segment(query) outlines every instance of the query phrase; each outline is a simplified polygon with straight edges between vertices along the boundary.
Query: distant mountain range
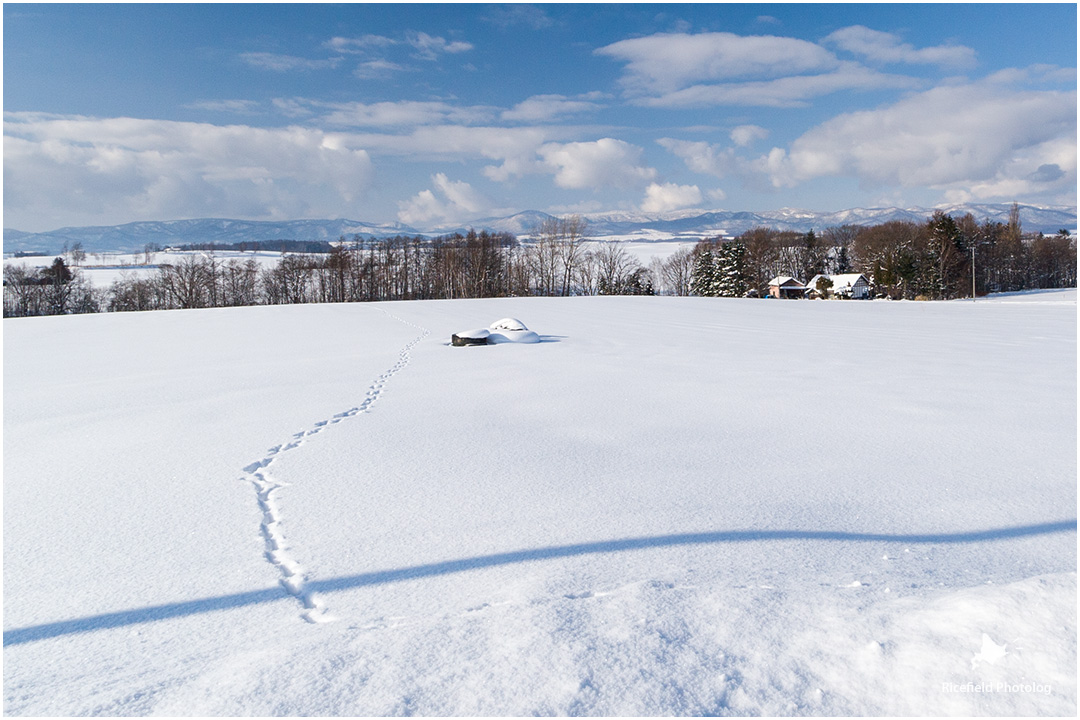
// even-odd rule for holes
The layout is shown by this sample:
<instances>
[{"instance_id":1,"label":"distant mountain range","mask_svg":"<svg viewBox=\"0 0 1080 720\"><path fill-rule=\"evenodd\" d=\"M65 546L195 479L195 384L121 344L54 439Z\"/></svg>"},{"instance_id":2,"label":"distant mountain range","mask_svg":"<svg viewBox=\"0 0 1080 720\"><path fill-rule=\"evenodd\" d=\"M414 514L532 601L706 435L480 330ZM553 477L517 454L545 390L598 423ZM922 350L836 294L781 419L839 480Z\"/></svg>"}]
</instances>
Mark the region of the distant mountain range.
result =
<instances>
[{"instance_id":1,"label":"distant mountain range","mask_svg":"<svg viewBox=\"0 0 1080 720\"><path fill-rule=\"evenodd\" d=\"M3 232L4 252L56 252L80 242L86 252L121 251L140 251L151 242L163 247L210 242L221 244L291 240L306 242L336 240L341 237L433 236L485 229L527 236L552 215L528 210L511 216L480 219L466 226L449 226L419 229L396 223L376 224L346 219L326 220L256 221L221 219L203 219L136 222L113 226L69 227L47 232L31 233L5 228ZM737 235L757 226L801 232L841 225L874 225L894 220L924 221L938 209L957 217L970 213L980 222L987 220L1006 222L1012 205L1008 204L968 204L923 208L859 208L827 213L792 209L761 212L681 211L657 215L618 212L582 214L588 222L588 234L594 238L629 237L639 240L695 239L720 235ZM1023 230L1054 233L1063 228L1075 232L1077 225L1077 207L1020 205L1020 214Z\"/></svg>"}]
</instances>

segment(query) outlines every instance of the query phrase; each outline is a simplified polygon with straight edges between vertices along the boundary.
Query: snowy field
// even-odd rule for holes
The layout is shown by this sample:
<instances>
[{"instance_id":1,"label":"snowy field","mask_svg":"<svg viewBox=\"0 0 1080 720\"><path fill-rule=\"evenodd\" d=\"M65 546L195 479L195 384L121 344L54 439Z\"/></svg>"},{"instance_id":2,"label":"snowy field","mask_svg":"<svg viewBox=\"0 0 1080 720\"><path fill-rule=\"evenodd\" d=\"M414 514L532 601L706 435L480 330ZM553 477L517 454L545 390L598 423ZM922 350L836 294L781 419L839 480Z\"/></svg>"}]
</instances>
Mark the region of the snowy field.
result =
<instances>
[{"instance_id":1,"label":"snowy field","mask_svg":"<svg viewBox=\"0 0 1080 720\"><path fill-rule=\"evenodd\" d=\"M4 320L4 713L11 715L549 715L829 715L1076 715L1076 290L964 303L792 302L690 298L567 298L289 306L11 319ZM540 344L450 348L449 335L508 316L519 318L543 337Z\"/></svg>"}]
</instances>

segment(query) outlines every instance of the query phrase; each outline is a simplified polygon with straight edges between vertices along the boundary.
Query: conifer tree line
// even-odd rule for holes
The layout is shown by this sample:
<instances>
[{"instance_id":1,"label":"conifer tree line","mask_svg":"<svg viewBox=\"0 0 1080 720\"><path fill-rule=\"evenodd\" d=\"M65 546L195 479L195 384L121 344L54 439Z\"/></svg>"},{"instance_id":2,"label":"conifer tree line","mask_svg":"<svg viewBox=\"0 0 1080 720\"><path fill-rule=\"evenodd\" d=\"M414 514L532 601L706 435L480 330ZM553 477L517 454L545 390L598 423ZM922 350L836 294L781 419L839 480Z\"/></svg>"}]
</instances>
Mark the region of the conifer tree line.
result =
<instances>
[{"instance_id":1,"label":"conifer tree line","mask_svg":"<svg viewBox=\"0 0 1080 720\"><path fill-rule=\"evenodd\" d=\"M690 293L705 296L743 297L765 295L770 279L786 275L807 283L817 274L863 273L868 279L874 296L898 299L950 299L971 297L973 278L976 295L1029 289L1075 287L1077 278L1077 241L1064 229L1053 235L1022 233L1018 206L1014 205L1008 222L978 222L968 213L958 219L939 211L925 222L893 221L873 226L839 226L827 228L819 235L812 230L805 234L757 227L731 240L716 238L702 240L693 248Z\"/></svg>"},{"instance_id":2,"label":"conifer tree line","mask_svg":"<svg viewBox=\"0 0 1080 720\"><path fill-rule=\"evenodd\" d=\"M978 222L969 214L956 220L941 211L925 222L893 221L874 226L839 226L805 234L757 227L733 239L710 238L644 266L619 242L589 242L586 223L578 217L548 220L524 243L509 233L474 232L440 237L343 238L324 253L285 253L274 266L261 265L254 259L221 259L211 250L166 257L152 274L130 274L106 288L93 288L74 264L86 256L79 250L41 270L6 263L4 271L4 317L256 305L393 300L614 294L633 295L659 294L740 297L762 295L772 277L788 275L807 283L815 274L865 273L876 297L946 299L971 296L973 248L976 293L1076 286L1076 242L1065 229L1055 235L1023 234L1016 206L1008 223Z\"/></svg>"}]
</instances>

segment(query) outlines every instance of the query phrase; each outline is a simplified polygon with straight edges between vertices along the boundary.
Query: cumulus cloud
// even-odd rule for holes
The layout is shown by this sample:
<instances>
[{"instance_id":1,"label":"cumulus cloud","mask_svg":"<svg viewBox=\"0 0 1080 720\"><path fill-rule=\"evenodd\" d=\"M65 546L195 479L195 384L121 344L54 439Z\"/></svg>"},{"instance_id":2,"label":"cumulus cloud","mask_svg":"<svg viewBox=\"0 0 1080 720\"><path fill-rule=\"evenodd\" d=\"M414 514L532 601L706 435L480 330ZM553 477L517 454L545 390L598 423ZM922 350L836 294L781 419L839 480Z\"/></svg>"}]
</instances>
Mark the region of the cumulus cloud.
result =
<instances>
[{"instance_id":1,"label":"cumulus cloud","mask_svg":"<svg viewBox=\"0 0 1080 720\"><path fill-rule=\"evenodd\" d=\"M730 134L730 138L735 145L739 147L746 147L752 145L755 141L764 139L768 137L769 131L762 127L754 125L742 125L733 129Z\"/></svg>"},{"instance_id":2,"label":"cumulus cloud","mask_svg":"<svg viewBox=\"0 0 1080 720\"><path fill-rule=\"evenodd\" d=\"M656 170L640 165L642 149L626 142L610 138L603 138L593 142L549 143L541 146L538 151L545 167L554 174L555 184L560 187L574 189L605 187L629 188L639 186L655 177Z\"/></svg>"},{"instance_id":3,"label":"cumulus cloud","mask_svg":"<svg viewBox=\"0 0 1080 720\"><path fill-rule=\"evenodd\" d=\"M808 131L786 148L774 148L756 163L776 187L793 186L820 176L853 176L868 184L905 187L930 187L944 191L949 199L960 200L1019 197L1051 182L1075 192L1076 170L1076 91L1015 90L997 84L985 82L935 88L906 98L893 105L873 110L842 114ZM1062 174L1039 170L1055 164Z\"/></svg>"},{"instance_id":4,"label":"cumulus cloud","mask_svg":"<svg viewBox=\"0 0 1080 720\"><path fill-rule=\"evenodd\" d=\"M697 173L713 175L719 178L723 178L738 170L740 162L733 148L725 148L702 141L688 141L669 138L661 138L656 142L684 161L688 168Z\"/></svg>"},{"instance_id":5,"label":"cumulus cloud","mask_svg":"<svg viewBox=\"0 0 1080 720\"><path fill-rule=\"evenodd\" d=\"M1052 183L1065 177L1065 171L1056 163L1047 163L1039 166L1034 173L1031 173L1027 178L1037 183Z\"/></svg>"},{"instance_id":6,"label":"cumulus cloud","mask_svg":"<svg viewBox=\"0 0 1080 720\"><path fill-rule=\"evenodd\" d=\"M273 129L125 118L101 119L16 113L4 116L5 221L15 226L44 229L70 224L104 224L175 217L201 217L225 214L255 219L276 219L344 214L350 204L360 199L372 182L374 170L368 153L351 145L345 136L299 127Z\"/></svg>"},{"instance_id":7,"label":"cumulus cloud","mask_svg":"<svg viewBox=\"0 0 1080 720\"><path fill-rule=\"evenodd\" d=\"M430 35L423 32L410 32L405 40L416 50L416 58L428 60L433 60L443 53L453 54L465 52L473 49L473 44L462 41L449 41L444 38Z\"/></svg>"},{"instance_id":8,"label":"cumulus cloud","mask_svg":"<svg viewBox=\"0 0 1080 720\"><path fill-rule=\"evenodd\" d=\"M667 93L706 81L771 78L831 70L839 64L834 55L819 45L799 39L774 36L741 36L724 32L693 34L682 33L662 34L619 41L596 50L597 54L626 62L626 73L621 82L633 93Z\"/></svg>"},{"instance_id":9,"label":"cumulus cloud","mask_svg":"<svg viewBox=\"0 0 1080 720\"><path fill-rule=\"evenodd\" d=\"M333 68L337 66L342 59L338 57L314 60L295 56L263 52L251 52L239 55L240 59L254 67L277 72L300 71L306 71Z\"/></svg>"},{"instance_id":10,"label":"cumulus cloud","mask_svg":"<svg viewBox=\"0 0 1080 720\"><path fill-rule=\"evenodd\" d=\"M399 203L398 219L403 223L422 226L458 223L477 218L478 214L490 209L491 203L468 183L463 181L451 181L444 173L436 173L431 178L435 191L425 189L408 200Z\"/></svg>"},{"instance_id":11,"label":"cumulus cloud","mask_svg":"<svg viewBox=\"0 0 1080 720\"><path fill-rule=\"evenodd\" d=\"M641 211L649 213L660 213L700 205L702 201L702 194L697 185L679 185L672 183L651 183L646 189L645 198L641 206Z\"/></svg>"},{"instance_id":12,"label":"cumulus cloud","mask_svg":"<svg viewBox=\"0 0 1080 720\"><path fill-rule=\"evenodd\" d=\"M571 98L561 95L550 94L533 96L517 104L511 109L502 112L501 119L508 121L541 122L550 121L568 116L594 111L600 108L598 104L592 101L596 94Z\"/></svg>"},{"instance_id":13,"label":"cumulus cloud","mask_svg":"<svg viewBox=\"0 0 1080 720\"><path fill-rule=\"evenodd\" d=\"M823 38L823 42L834 45L845 51L862 56L874 62L888 63L925 64L956 67L972 67L975 63L975 51L969 47L958 45L947 45L919 48L902 42L899 36L871 29L860 25L840 29Z\"/></svg>"}]
</instances>

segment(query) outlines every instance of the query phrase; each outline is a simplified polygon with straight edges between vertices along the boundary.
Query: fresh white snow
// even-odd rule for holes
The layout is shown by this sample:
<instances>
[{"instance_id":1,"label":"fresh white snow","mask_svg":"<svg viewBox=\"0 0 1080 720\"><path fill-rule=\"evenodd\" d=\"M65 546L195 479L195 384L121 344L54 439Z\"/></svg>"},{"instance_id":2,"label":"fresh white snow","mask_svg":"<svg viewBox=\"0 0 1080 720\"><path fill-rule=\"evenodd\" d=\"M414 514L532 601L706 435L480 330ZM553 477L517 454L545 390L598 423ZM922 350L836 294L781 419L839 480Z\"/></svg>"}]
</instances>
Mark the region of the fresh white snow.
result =
<instances>
[{"instance_id":1,"label":"fresh white snow","mask_svg":"<svg viewBox=\"0 0 1080 720\"><path fill-rule=\"evenodd\" d=\"M527 344L539 343L542 339L537 333L529 329L519 320L515 318L504 318L491 324L489 328L490 332L487 336L488 344L518 343Z\"/></svg>"},{"instance_id":2,"label":"fresh white snow","mask_svg":"<svg viewBox=\"0 0 1080 720\"><path fill-rule=\"evenodd\" d=\"M264 307L4 320L4 711L10 715L764 714L1067 715L1076 714L1076 292L940 303L788 302L702 298L537 298ZM507 315L537 329L541 342L463 351L446 342L452 332Z\"/></svg>"}]
</instances>

